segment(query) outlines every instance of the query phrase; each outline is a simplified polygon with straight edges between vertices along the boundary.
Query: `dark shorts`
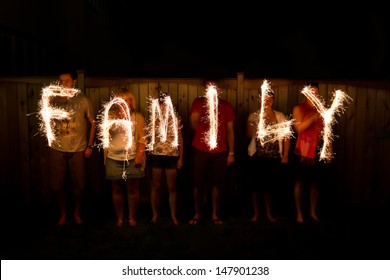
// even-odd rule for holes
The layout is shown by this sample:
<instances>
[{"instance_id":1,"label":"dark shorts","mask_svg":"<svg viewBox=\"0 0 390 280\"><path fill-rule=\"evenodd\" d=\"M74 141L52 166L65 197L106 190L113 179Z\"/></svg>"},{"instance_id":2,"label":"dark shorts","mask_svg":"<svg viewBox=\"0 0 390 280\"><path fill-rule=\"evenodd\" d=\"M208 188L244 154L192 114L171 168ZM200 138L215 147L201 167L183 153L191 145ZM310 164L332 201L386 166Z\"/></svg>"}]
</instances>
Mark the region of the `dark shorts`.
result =
<instances>
[{"instance_id":1,"label":"dark shorts","mask_svg":"<svg viewBox=\"0 0 390 280\"><path fill-rule=\"evenodd\" d=\"M135 167L134 164L134 159L132 160L124 161L120 161L114 160L110 158L108 158L107 157L105 166L106 174L106 179L111 180L116 180L137 178L141 178L145 176L145 171L140 169L142 168L140 167Z\"/></svg>"},{"instance_id":2,"label":"dark shorts","mask_svg":"<svg viewBox=\"0 0 390 280\"><path fill-rule=\"evenodd\" d=\"M75 191L80 191L85 189L86 181L86 169L85 165L86 163L84 151L80 152L63 152L50 148L50 186L54 191L64 190L65 184L68 169L71 177L71 184Z\"/></svg>"},{"instance_id":3,"label":"dark shorts","mask_svg":"<svg viewBox=\"0 0 390 280\"><path fill-rule=\"evenodd\" d=\"M149 154L147 160L148 165L153 168L172 169L176 169L177 167L177 162L179 158L178 156L173 156L155 155Z\"/></svg>"},{"instance_id":4,"label":"dark shorts","mask_svg":"<svg viewBox=\"0 0 390 280\"><path fill-rule=\"evenodd\" d=\"M192 175L193 188L200 188L208 186L206 185L211 185L211 187L215 187L220 188L225 185L226 181L227 173L227 152L215 153L204 152L193 148Z\"/></svg>"}]
</instances>

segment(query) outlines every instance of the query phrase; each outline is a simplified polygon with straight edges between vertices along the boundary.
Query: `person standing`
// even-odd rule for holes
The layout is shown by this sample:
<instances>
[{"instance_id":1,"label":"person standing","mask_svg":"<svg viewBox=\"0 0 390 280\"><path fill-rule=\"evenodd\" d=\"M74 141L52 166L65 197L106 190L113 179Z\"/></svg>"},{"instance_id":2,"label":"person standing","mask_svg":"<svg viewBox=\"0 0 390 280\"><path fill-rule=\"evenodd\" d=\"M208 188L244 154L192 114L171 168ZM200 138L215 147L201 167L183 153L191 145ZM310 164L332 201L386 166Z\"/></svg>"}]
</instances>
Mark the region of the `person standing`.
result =
<instances>
[{"instance_id":1,"label":"person standing","mask_svg":"<svg viewBox=\"0 0 390 280\"><path fill-rule=\"evenodd\" d=\"M110 127L110 141L109 145L105 150L105 163L106 179L111 181L112 189L112 199L117 221L116 225L121 227L124 223L124 214L128 214L127 223L131 226L137 226L136 215L140 199L139 183L141 178L145 177L145 170L146 158L145 149L146 143L145 120L142 114L136 110L137 106L134 94L126 89L121 89L116 92L115 97L121 99L126 105L120 103L114 104L109 117L110 121L122 123L125 121L124 126L120 125L114 125ZM127 198L128 211L125 213L125 198ZM130 141L132 145L128 147ZM129 126L133 127L129 130Z\"/></svg>"},{"instance_id":2,"label":"person standing","mask_svg":"<svg viewBox=\"0 0 390 280\"><path fill-rule=\"evenodd\" d=\"M227 168L233 164L235 160L234 155L234 129L235 113L231 104L227 101L220 98L218 92L218 88L215 84L211 83L207 86L206 95L194 99L190 109L190 120L194 135L192 142L192 177L194 196L194 206L195 214L188 224L196 225L200 219L201 213L201 193L205 190L205 186L211 186L212 213L211 216L212 222L216 225L223 224L223 222L219 217L219 211L221 190L226 183L227 172ZM214 140L209 138L216 129L217 134Z\"/></svg>"},{"instance_id":3,"label":"person standing","mask_svg":"<svg viewBox=\"0 0 390 280\"><path fill-rule=\"evenodd\" d=\"M271 222L276 222L277 220L272 214L271 208L272 204L272 195L281 182L282 172L286 170L285 168L288 163L289 157L290 142L289 135L280 136L271 134L267 135L263 145L257 137L257 133L260 115L260 110L250 113L247 122L247 136L253 141L255 149L251 153L248 158L247 166L248 176L252 178L250 182L252 193L253 215L251 219L252 222L257 222L259 217L259 195L261 191L264 196L266 215L267 219ZM263 112L263 118L266 127L275 126L287 121L285 115L281 112L273 110L274 93L271 89L264 97ZM272 178L273 183L266 182L258 180L259 176L264 176L268 178Z\"/></svg>"},{"instance_id":4,"label":"person standing","mask_svg":"<svg viewBox=\"0 0 390 280\"><path fill-rule=\"evenodd\" d=\"M90 98L80 92L70 97L56 96L53 100L53 105L68 112L69 116L65 119L58 119L54 121L55 141L51 144L50 151L50 184L55 193L59 209L59 214L58 225L64 225L67 219L66 200L67 195L65 189L67 175L69 171L71 182L74 208L73 217L76 224L82 224L81 211L81 205L84 191L86 184L86 159L91 156L93 150L96 128L95 117L95 111L91 102ZM64 72L59 75L59 82L62 87L66 89L75 88L77 83L76 75L72 72Z\"/></svg>"},{"instance_id":5,"label":"person standing","mask_svg":"<svg viewBox=\"0 0 390 280\"><path fill-rule=\"evenodd\" d=\"M310 99L306 97L304 101L293 108L292 116L294 120L294 127L297 134L297 138L294 151L295 157L295 174L294 197L296 209L296 220L299 224L304 222L302 203L303 203L303 189L304 185L310 185L310 219L316 222L320 221L317 215L317 207L319 195L318 185L319 181L322 176L322 169L323 163L319 162L319 151L322 138L322 133L324 126L324 121L314 105ZM308 82L306 86L317 99L319 95L319 84L316 82ZM330 163L332 157L328 157L325 163ZM330 144L329 150L332 151L332 145Z\"/></svg>"},{"instance_id":6,"label":"person standing","mask_svg":"<svg viewBox=\"0 0 390 280\"><path fill-rule=\"evenodd\" d=\"M156 223L158 219L158 212L162 179L164 172L169 195L169 201L171 217L174 226L179 224L176 213L177 203L176 183L178 170L182 169L183 163L183 148L182 125L180 120L177 116L168 93L160 92L158 99L158 108L154 108L161 114L156 114L156 118L151 120L150 129L149 134L153 133L154 143L150 143L151 147L148 151L148 165L151 169L151 203L153 214L152 223Z\"/></svg>"}]
</instances>

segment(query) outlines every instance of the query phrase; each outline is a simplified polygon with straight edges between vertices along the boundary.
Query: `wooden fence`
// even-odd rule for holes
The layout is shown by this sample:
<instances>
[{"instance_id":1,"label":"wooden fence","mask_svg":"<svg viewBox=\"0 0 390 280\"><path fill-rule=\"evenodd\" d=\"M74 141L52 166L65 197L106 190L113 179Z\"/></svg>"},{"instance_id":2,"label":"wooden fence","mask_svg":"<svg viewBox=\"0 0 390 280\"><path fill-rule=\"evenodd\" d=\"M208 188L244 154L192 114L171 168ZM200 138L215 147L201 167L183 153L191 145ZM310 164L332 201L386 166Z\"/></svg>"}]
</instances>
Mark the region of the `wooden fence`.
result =
<instances>
[{"instance_id":1,"label":"wooden fence","mask_svg":"<svg viewBox=\"0 0 390 280\"><path fill-rule=\"evenodd\" d=\"M346 106L346 110L336 118L334 129L334 182L329 186L333 196L350 203L388 203L390 195L390 139L390 81L341 81L317 80L320 84L320 93L323 98L330 102L334 90L340 89L346 92L352 99ZM36 201L45 203L50 199L48 177L49 172L47 140L40 132L40 126L37 114L42 87L56 80L58 77L0 77L0 117L1 131L0 144L2 151L0 163L2 196L5 200L16 200L26 202ZM120 87L126 87L132 90L137 97L140 111L147 117L148 113L147 103L150 96L156 97L160 90L169 92L180 116L182 117L185 148L185 167L180 178L178 188L189 188L189 169L192 133L189 122L189 111L192 101L205 93L207 81L200 79L147 79L87 77L80 70L77 84L92 100L98 113L104 103L109 100L112 91ZM242 163L245 159L248 140L245 135L246 120L249 114L259 108L258 96L263 79L245 79L243 73L238 73L236 78L217 81L221 91L221 97L230 101L235 109L237 117L236 127L236 164L229 180L232 192L240 191L242 187ZM275 92L274 108L291 117L292 107L305 98L301 91L306 81L281 79L269 79L271 85ZM88 186L92 199L98 200L102 192L107 186L107 182L104 178L104 169L102 151L95 150L92 158L88 160ZM145 177L143 194L147 195L149 180Z\"/></svg>"}]
</instances>

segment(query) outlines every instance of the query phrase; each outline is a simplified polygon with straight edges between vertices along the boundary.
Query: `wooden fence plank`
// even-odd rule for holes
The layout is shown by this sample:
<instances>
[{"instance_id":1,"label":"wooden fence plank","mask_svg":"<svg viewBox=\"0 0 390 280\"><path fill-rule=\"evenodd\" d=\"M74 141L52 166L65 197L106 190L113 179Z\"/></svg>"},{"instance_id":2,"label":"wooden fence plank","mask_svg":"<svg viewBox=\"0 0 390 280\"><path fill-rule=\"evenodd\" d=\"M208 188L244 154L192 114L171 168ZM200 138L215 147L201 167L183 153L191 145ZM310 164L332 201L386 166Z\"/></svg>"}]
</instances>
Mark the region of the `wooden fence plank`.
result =
<instances>
[{"instance_id":1,"label":"wooden fence plank","mask_svg":"<svg viewBox=\"0 0 390 280\"><path fill-rule=\"evenodd\" d=\"M372 184L374 180L374 171L377 167L377 163L374 159L375 155L374 153L375 149L376 123L375 125L376 103L376 89L367 89L365 111L366 109L365 124L365 128L363 136L364 138L364 143L363 164L364 172L362 177L363 192L363 196L367 198L370 204L373 200L374 191L373 189L377 187Z\"/></svg>"},{"instance_id":2,"label":"wooden fence plank","mask_svg":"<svg viewBox=\"0 0 390 280\"><path fill-rule=\"evenodd\" d=\"M168 83L168 90L167 90L169 93L173 104L176 110L177 110L179 104L178 103L179 98L178 95L178 84L176 83Z\"/></svg>"},{"instance_id":3,"label":"wooden fence plank","mask_svg":"<svg viewBox=\"0 0 390 280\"><path fill-rule=\"evenodd\" d=\"M45 149L45 145L47 140L40 127L39 110L39 104L41 97L41 86L38 84L34 84L31 83L27 84L28 104L28 116L29 145L30 147L28 156L31 163L29 172L30 176L31 194L33 198L36 197L42 199L47 191L41 191L46 187L42 184L41 175L41 169L45 159L41 157L41 152Z\"/></svg>"},{"instance_id":4,"label":"wooden fence plank","mask_svg":"<svg viewBox=\"0 0 390 280\"><path fill-rule=\"evenodd\" d=\"M389 204L390 198L390 174L389 170L390 162L390 104L390 95L388 90L384 97L381 93L381 102L383 110L379 112L383 112L383 116L384 120L383 127L379 133L380 140L383 148L379 152L381 155L381 161L379 161L379 168L378 166L379 174L379 183L380 187L379 192L380 198L378 201L383 205ZM380 118L380 113L377 114L378 118Z\"/></svg>"},{"instance_id":5,"label":"wooden fence plank","mask_svg":"<svg viewBox=\"0 0 390 280\"><path fill-rule=\"evenodd\" d=\"M288 86L280 86L278 87L277 98L277 103L275 109L284 113L287 118L290 113L288 110L287 106L288 102Z\"/></svg>"},{"instance_id":6,"label":"wooden fence plank","mask_svg":"<svg viewBox=\"0 0 390 280\"><path fill-rule=\"evenodd\" d=\"M13 179L7 182L9 184L13 182L10 187L14 185L21 186L20 165L19 161L21 157L19 145L20 138L19 137L19 130L18 126L19 120L18 91L17 93L18 83L13 82L11 83L7 83L7 112L8 114L6 118L8 121L7 125L9 129L5 131L7 131L9 141L8 144L7 149L12 152L12 158L17 159L9 162L10 167L6 176ZM14 198L18 201L22 201L22 189L13 187L11 191Z\"/></svg>"},{"instance_id":7,"label":"wooden fence plank","mask_svg":"<svg viewBox=\"0 0 390 280\"><path fill-rule=\"evenodd\" d=\"M346 112L346 139L344 148L346 152L346 157L348 158L347 162L346 173L346 181L347 183L346 188L349 195L349 199L352 203L356 203L359 199L359 193L355 189L354 180L355 176L354 172L356 163L355 162L355 157L356 153L355 146L356 125L357 123L356 117L357 111L356 106L357 108L357 98L356 100L357 92L357 87L348 87L348 92L353 101L350 104Z\"/></svg>"},{"instance_id":8,"label":"wooden fence plank","mask_svg":"<svg viewBox=\"0 0 390 280\"><path fill-rule=\"evenodd\" d=\"M9 115L8 108L8 97L7 84L4 82L0 84L0 127L1 131L5 132L10 129L8 118L8 113ZM10 161L9 163L11 149L3 149L2 154L0 158L0 184L5 192L9 187L8 177L10 166ZM4 133L0 139L0 147L9 147L9 138L8 133Z\"/></svg>"},{"instance_id":9,"label":"wooden fence plank","mask_svg":"<svg viewBox=\"0 0 390 280\"><path fill-rule=\"evenodd\" d=\"M346 136L347 128L346 130L347 116L346 111L349 105L349 101L342 105L344 109L340 110L339 113L334 116L335 121L332 126L333 132L333 153L334 153L332 161L335 167L333 177L337 180L334 184L338 187L337 192L339 196L339 199L345 199L346 195L346 182L344 174L346 174L346 167L348 164L346 154ZM343 85L335 85L335 88L341 90L348 95L347 86Z\"/></svg>"},{"instance_id":10,"label":"wooden fence plank","mask_svg":"<svg viewBox=\"0 0 390 280\"><path fill-rule=\"evenodd\" d=\"M19 172L24 175L21 176L22 192L22 198L24 202L28 202L31 197L30 174L30 164L29 157L25 156L29 154L29 143L28 120L28 108L27 85L24 83L18 83L17 87L18 101L18 115L19 113L18 121L19 136L20 158L20 167Z\"/></svg>"}]
</instances>

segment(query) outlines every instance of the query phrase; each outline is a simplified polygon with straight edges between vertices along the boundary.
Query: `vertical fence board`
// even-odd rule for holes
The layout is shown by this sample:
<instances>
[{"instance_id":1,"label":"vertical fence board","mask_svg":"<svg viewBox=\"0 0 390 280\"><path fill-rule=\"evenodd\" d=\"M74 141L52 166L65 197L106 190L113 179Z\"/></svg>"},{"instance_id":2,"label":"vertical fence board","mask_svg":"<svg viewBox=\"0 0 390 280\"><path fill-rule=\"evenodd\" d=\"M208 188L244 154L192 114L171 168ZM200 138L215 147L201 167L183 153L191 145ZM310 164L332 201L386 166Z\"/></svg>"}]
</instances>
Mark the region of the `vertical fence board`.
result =
<instances>
[{"instance_id":1,"label":"vertical fence board","mask_svg":"<svg viewBox=\"0 0 390 280\"><path fill-rule=\"evenodd\" d=\"M347 116L346 111L350 103L347 102L343 104L343 109L340 110L339 113L334 115L334 122L332 126L333 132L333 149L334 157L332 161L335 166L334 172L336 172L333 178L337 179L336 185L338 188L338 193L339 197L344 199L346 195L346 190L345 188L346 184L346 180L345 176L346 172L346 166L348 165L345 148L346 146L346 130ZM343 91L348 95L347 87L342 85L337 85L336 88Z\"/></svg>"},{"instance_id":2,"label":"vertical fence board","mask_svg":"<svg viewBox=\"0 0 390 280\"><path fill-rule=\"evenodd\" d=\"M0 129L4 132L9 131L10 128L8 120L8 93L5 81L4 83L0 83ZM10 162L9 162L11 150L7 148L2 150L2 155L0 158L0 181L2 189L2 192L7 190L10 186L8 180L7 182L10 166ZM9 138L8 133L4 133L0 139L0 147L9 147Z\"/></svg>"},{"instance_id":3,"label":"vertical fence board","mask_svg":"<svg viewBox=\"0 0 390 280\"><path fill-rule=\"evenodd\" d=\"M354 180L355 176L354 171L356 150L355 149L355 137L356 123L357 123L356 119L357 109L356 111L357 103L356 97L357 95L357 87L348 87L349 96L354 100L352 101L346 112L346 139L344 148L346 152L346 157L348 158L346 172L347 192L350 196L349 198L351 202L358 202L358 194L355 189L354 184Z\"/></svg>"},{"instance_id":4,"label":"vertical fence board","mask_svg":"<svg viewBox=\"0 0 390 280\"><path fill-rule=\"evenodd\" d=\"M30 147L28 156L30 163L30 182L32 197L44 198L46 193L49 193L44 189L45 185L42 184L41 176L41 171L44 166L48 166L45 161L46 161L46 157L41 157L42 150L44 152L47 141L46 137L41 130L39 120L39 103L41 99L41 85L37 84L33 84L29 83L27 87L28 99L28 105L29 145Z\"/></svg>"},{"instance_id":5,"label":"vertical fence board","mask_svg":"<svg viewBox=\"0 0 390 280\"><path fill-rule=\"evenodd\" d=\"M12 152L12 158L17 159L9 162L10 166L8 176L13 179L6 182L11 185L12 189L11 191L14 198L18 201L22 201L22 190L19 188L15 188L14 185L21 186L21 182L20 163L19 161L22 155L20 154L19 141L20 141L18 124L19 122L19 117L18 94L18 87L16 82L7 83L7 95L8 101L7 105L8 109L8 114L7 118L8 122L8 128L9 128L7 132L9 140L8 144L7 149Z\"/></svg>"},{"instance_id":6,"label":"vertical fence board","mask_svg":"<svg viewBox=\"0 0 390 280\"><path fill-rule=\"evenodd\" d=\"M247 118L252 112L256 112L260 107L260 100L259 89L252 89L248 91L248 109Z\"/></svg>"},{"instance_id":7,"label":"vertical fence board","mask_svg":"<svg viewBox=\"0 0 390 280\"><path fill-rule=\"evenodd\" d=\"M383 150L381 150L382 160L380 166L380 185L381 187L379 191L381 197L380 201L382 204L389 203L390 197L390 174L389 170L390 162L390 107L390 93L388 90L386 96L384 100L384 126L382 131L381 136L383 143Z\"/></svg>"},{"instance_id":8,"label":"vertical fence board","mask_svg":"<svg viewBox=\"0 0 390 280\"><path fill-rule=\"evenodd\" d=\"M375 138L376 132L375 128L376 100L376 89L368 89L366 96L366 106L365 127L364 134L359 136L364 138L364 142L363 165L364 171L362 180L363 188L363 196L367 198L369 203L372 203L373 199L373 189L377 187L372 184L374 180L373 174L377 164L374 160L375 144Z\"/></svg>"},{"instance_id":9,"label":"vertical fence board","mask_svg":"<svg viewBox=\"0 0 390 280\"><path fill-rule=\"evenodd\" d=\"M279 88L278 86L278 91L277 95L278 97L278 101L276 105L276 109L279 111L283 112L286 116L287 118L290 113L288 110L287 106L288 102L288 86L280 86Z\"/></svg>"},{"instance_id":10,"label":"vertical fence board","mask_svg":"<svg viewBox=\"0 0 390 280\"><path fill-rule=\"evenodd\" d=\"M17 89L18 97L18 111L19 115L18 120L19 137L20 157L19 159L20 163L20 174L22 174L21 178L22 192L22 197L23 201L27 201L31 198L30 185L30 165L28 154L29 156L29 146L28 123L28 109L27 86L25 83L18 83Z\"/></svg>"},{"instance_id":11,"label":"vertical fence board","mask_svg":"<svg viewBox=\"0 0 390 280\"><path fill-rule=\"evenodd\" d=\"M169 92L169 87L168 82L159 82L158 85L158 90L157 95L160 91L165 92ZM154 98L156 98L159 96L154 96Z\"/></svg>"},{"instance_id":12,"label":"vertical fence board","mask_svg":"<svg viewBox=\"0 0 390 280\"><path fill-rule=\"evenodd\" d=\"M148 114L149 115L146 108L147 108L148 101L149 95L149 84L147 83L141 83L139 86L139 97L138 110L143 114L145 118L148 118Z\"/></svg>"},{"instance_id":13,"label":"vertical fence board","mask_svg":"<svg viewBox=\"0 0 390 280\"><path fill-rule=\"evenodd\" d=\"M169 92L172 102L172 103L177 111L178 105L179 107L178 100L179 100L178 95L178 84L176 83L170 83L169 82L167 91Z\"/></svg>"},{"instance_id":14,"label":"vertical fence board","mask_svg":"<svg viewBox=\"0 0 390 280\"><path fill-rule=\"evenodd\" d=\"M357 123L355 133L355 159L354 174L363 174L364 156L365 148L364 135L366 131L366 106L367 90L363 88L358 88L357 92L356 123ZM366 203L368 198L364 196L364 188L361 176L355 176L353 181L354 187L359 193L358 197L361 197Z\"/></svg>"}]
</instances>

